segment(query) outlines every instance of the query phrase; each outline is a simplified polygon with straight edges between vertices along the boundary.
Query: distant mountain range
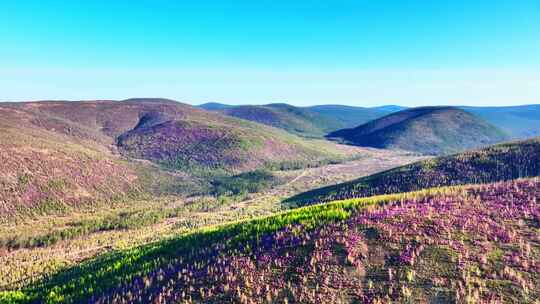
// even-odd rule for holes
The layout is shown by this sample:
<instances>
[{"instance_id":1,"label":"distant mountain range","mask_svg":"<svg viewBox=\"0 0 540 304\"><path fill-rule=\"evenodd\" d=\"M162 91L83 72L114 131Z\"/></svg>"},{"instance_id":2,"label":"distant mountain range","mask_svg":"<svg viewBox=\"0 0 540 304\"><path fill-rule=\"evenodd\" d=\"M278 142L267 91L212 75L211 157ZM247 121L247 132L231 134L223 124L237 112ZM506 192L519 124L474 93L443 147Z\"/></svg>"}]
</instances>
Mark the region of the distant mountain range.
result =
<instances>
[{"instance_id":1,"label":"distant mountain range","mask_svg":"<svg viewBox=\"0 0 540 304\"><path fill-rule=\"evenodd\" d=\"M340 128L351 128L386 115L393 112L387 109L381 109L349 106L337 105L321 105L308 107L307 109L334 120L339 124ZM336 129L328 131L335 131Z\"/></svg>"},{"instance_id":2,"label":"distant mountain range","mask_svg":"<svg viewBox=\"0 0 540 304\"><path fill-rule=\"evenodd\" d=\"M248 105L220 109L219 112L227 115L252 121L282 129L295 134L307 137L322 137L330 131L341 128L342 124L332 117L328 117L317 112L304 108L296 107L285 104L270 104L261 106L252 106Z\"/></svg>"},{"instance_id":3,"label":"distant mountain range","mask_svg":"<svg viewBox=\"0 0 540 304\"><path fill-rule=\"evenodd\" d=\"M298 107L287 105L288 110L284 111L284 103L281 109L271 105L236 106L213 102L200 105L198 107L212 111L219 111L240 118L270 125L287 130L298 135L313 137L319 137L323 135L340 129L356 127L368 122L392 113L407 109L407 107L395 105L386 105L375 107L363 107L339 105L321 105L305 107ZM503 131L513 139L524 139L540 135L540 105L524 105L522 106L492 107L481 107L459 106L457 107L483 119ZM314 124L310 119L319 117L320 121ZM243 108L238 111L234 108ZM293 109L297 109L297 115Z\"/></svg>"},{"instance_id":4,"label":"distant mountain range","mask_svg":"<svg viewBox=\"0 0 540 304\"><path fill-rule=\"evenodd\" d=\"M283 129L298 135L308 137L322 137L328 133L340 129L353 127L383 116L403 108L398 106L387 106L375 108L360 107L336 105L322 105L306 107L298 107L282 103L276 103L264 105L248 105L234 106L217 103L207 103L198 106L201 108L212 111L217 111L227 115L264 124Z\"/></svg>"},{"instance_id":5,"label":"distant mountain range","mask_svg":"<svg viewBox=\"0 0 540 304\"><path fill-rule=\"evenodd\" d=\"M397 105L382 105L384 106L372 107L372 109L384 111L392 113L392 112L396 112L407 109L408 107L401 106Z\"/></svg>"},{"instance_id":6,"label":"distant mountain range","mask_svg":"<svg viewBox=\"0 0 540 304\"><path fill-rule=\"evenodd\" d=\"M235 107L234 105L230 105L214 102L209 102L196 106L203 109L212 111L215 110L221 110Z\"/></svg>"},{"instance_id":7,"label":"distant mountain range","mask_svg":"<svg viewBox=\"0 0 540 304\"><path fill-rule=\"evenodd\" d=\"M447 154L503 141L509 138L503 131L470 113L454 107L420 107L408 109L390 114L354 128L338 130L327 135L328 138L337 139L353 145L381 148L399 149L434 155Z\"/></svg>"},{"instance_id":8,"label":"distant mountain range","mask_svg":"<svg viewBox=\"0 0 540 304\"><path fill-rule=\"evenodd\" d=\"M461 108L482 118L508 133L512 138L519 139L523 139L540 135L540 105L525 105L521 106L495 107L477 107L461 106Z\"/></svg>"}]
</instances>

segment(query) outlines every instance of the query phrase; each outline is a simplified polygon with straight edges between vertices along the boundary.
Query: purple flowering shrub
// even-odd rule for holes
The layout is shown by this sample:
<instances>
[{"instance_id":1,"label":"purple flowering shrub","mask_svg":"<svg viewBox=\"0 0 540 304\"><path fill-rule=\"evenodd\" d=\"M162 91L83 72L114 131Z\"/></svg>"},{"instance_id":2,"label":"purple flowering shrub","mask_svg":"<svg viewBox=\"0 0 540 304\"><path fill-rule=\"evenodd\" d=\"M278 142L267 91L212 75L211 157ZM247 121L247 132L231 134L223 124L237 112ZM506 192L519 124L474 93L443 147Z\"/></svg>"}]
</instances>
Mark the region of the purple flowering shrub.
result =
<instances>
[{"instance_id":1,"label":"purple flowering shrub","mask_svg":"<svg viewBox=\"0 0 540 304\"><path fill-rule=\"evenodd\" d=\"M297 205L306 205L321 202L385 194L406 192L435 187L471 184L489 183L514 179L540 176L540 137L528 140L508 143L491 146L485 148L422 161L344 183L325 187L304 192L287 199L285 202Z\"/></svg>"},{"instance_id":2,"label":"purple flowering shrub","mask_svg":"<svg viewBox=\"0 0 540 304\"><path fill-rule=\"evenodd\" d=\"M91 301L99 303L117 302L186 303L202 302L209 303L376 303L402 302L483 303L530 302L540 297L540 238L539 233L540 209L537 201L540 194L540 179L526 179L515 181L450 189L438 194L414 197L405 197L380 206L360 209L346 219L319 226L290 225L274 233L262 235L255 240L243 242L232 248L228 245L232 239L225 238L221 241L169 261L145 275L134 277L117 288L95 294Z\"/></svg>"}]
</instances>

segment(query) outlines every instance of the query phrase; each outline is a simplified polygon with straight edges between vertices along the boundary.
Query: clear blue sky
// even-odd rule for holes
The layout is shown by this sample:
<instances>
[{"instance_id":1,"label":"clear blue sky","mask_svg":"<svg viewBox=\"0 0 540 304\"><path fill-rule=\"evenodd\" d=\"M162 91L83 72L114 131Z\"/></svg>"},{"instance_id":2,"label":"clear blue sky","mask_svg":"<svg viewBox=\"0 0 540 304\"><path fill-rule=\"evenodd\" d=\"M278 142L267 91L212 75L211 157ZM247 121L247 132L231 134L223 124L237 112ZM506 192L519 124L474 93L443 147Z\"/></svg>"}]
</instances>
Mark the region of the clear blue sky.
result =
<instances>
[{"instance_id":1,"label":"clear blue sky","mask_svg":"<svg viewBox=\"0 0 540 304\"><path fill-rule=\"evenodd\" d=\"M355 105L401 104L406 105L445 104L513 104L540 103L540 2L536 0L446 0L388 1L379 0L333 1L169 1L161 0L135 1L76 1L21 1L0 1L0 100L73 99L118 99L147 96L166 97L192 103L212 101L238 104L275 102L279 101L300 105L336 103Z\"/></svg>"}]
</instances>

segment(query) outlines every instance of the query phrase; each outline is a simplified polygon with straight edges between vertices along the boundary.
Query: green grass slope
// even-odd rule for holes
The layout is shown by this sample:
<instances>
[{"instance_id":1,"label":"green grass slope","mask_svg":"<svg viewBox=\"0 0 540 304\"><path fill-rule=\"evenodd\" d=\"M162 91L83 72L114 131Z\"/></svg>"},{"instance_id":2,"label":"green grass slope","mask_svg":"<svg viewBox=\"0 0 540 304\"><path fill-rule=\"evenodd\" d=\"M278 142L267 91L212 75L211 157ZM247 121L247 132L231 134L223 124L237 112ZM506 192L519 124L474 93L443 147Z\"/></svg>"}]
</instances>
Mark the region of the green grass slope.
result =
<instances>
[{"instance_id":1,"label":"green grass slope","mask_svg":"<svg viewBox=\"0 0 540 304\"><path fill-rule=\"evenodd\" d=\"M382 194L414 191L420 189L433 187L466 184L485 183L525 177L540 176L540 137L530 140L500 144L477 150L426 160L348 182L321 188L302 193L285 200L286 203L301 205L357 197L365 197Z\"/></svg>"},{"instance_id":2,"label":"green grass slope","mask_svg":"<svg viewBox=\"0 0 540 304\"><path fill-rule=\"evenodd\" d=\"M141 302L164 303L178 302L197 303L377 303L387 302L404 303L432 302L441 303L481 303L494 302L529 303L540 296L539 276L540 246L535 235L540 210L536 200L540 186L538 178L476 186L442 188L410 193L341 201L306 207L268 217L209 228L168 240L105 255L49 277L41 282L21 289L0 293L0 303L18 303L41 302L54 303L107 302L137 303Z\"/></svg>"},{"instance_id":3,"label":"green grass slope","mask_svg":"<svg viewBox=\"0 0 540 304\"><path fill-rule=\"evenodd\" d=\"M420 107L397 112L369 122L353 129L345 129L333 132L327 135L328 138L338 139L354 145L382 148L402 149L427 154L436 155L454 153L468 149L487 145L503 141L508 138L503 132L485 121L460 109L449 107Z\"/></svg>"}]
</instances>

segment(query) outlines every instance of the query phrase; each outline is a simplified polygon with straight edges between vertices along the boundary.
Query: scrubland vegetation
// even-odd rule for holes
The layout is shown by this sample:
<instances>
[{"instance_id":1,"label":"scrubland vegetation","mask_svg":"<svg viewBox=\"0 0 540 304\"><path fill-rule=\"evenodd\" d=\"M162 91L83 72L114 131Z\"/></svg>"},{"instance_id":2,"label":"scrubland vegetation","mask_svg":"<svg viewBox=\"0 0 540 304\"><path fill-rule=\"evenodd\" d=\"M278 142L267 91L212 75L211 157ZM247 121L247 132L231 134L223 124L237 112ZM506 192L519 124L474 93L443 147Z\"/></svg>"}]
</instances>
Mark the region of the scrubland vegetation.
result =
<instances>
[{"instance_id":1,"label":"scrubland vegetation","mask_svg":"<svg viewBox=\"0 0 540 304\"><path fill-rule=\"evenodd\" d=\"M328 157L313 161L299 160L294 160L275 162L268 162L263 166L270 170L279 171L300 170L298 169L314 168L328 165L344 163L345 162L356 160L365 156L359 153L358 155L344 156Z\"/></svg>"},{"instance_id":2,"label":"scrubland vegetation","mask_svg":"<svg viewBox=\"0 0 540 304\"><path fill-rule=\"evenodd\" d=\"M261 169L233 176L215 179L212 183L213 188L212 193L217 196L228 195L244 195L248 193L255 193L264 191L280 183L279 179L273 175L271 171Z\"/></svg>"},{"instance_id":3,"label":"scrubland vegetation","mask_svg":"<svg viewBox=\"0 0 540 304\"><path fill-rule=\"evenodd\" d=\"M204 197L182 202L173 197L167 199L136 201L123 205L118 205L113 208L100 208L92 212L81 212L60 217L56 216L41 217L22 220L18 223L0 226L0 239L4 243L0 249L0 265L10 276L0 276L0 290L18 288L64 268L108 251L124 249L188 232L207 226L272 214L282 210L278 199L261 199L241 208L236 207L237 202L232 198L222 198Z\"/></svg>"},{"instance_id":4,"label":"scrubland vegetation","mask_svg":"<svg viewBox=\"0 0 540 304\"><path fill-rule=\"evenodd\" d=\"M52 230L40 235L32 235L28 236L17 234L8 236L0 240L0 246L6 248L13 250L21 248L46 247L63 240L67 240L86 235L92 233L104 231L133 229L151 225L158 223L167 218L177 217L185 208L175 208L173 209L162 209L120 212L114 215L108 215L101 218L91 219L87 219L68 223L67 227L63 229Z\"/></svg>"},{"instance_id":5,"label":"scrubland vegetation","mask_svg":"<svg viewBox=\"0 0 540 304\"><path fill-rule=\"evenodd\" d=\"M540 175L540 137L530 140L496 145L485 148L422 161L383 172L348 182L308 191L287 199L285 203L301 205L320 202L357 197L364 197L381 194L406 192L425 188L465 184L487 183L497 181L509 180L524 177L532 177Z\"/></svg>"},{"instance_id":6,"label":"scrubland vegetation","mask_svg":"<svg viewBox=\"0 0 540 304\"><path fill-rule=\"evenodd\" d=\"M177 174L166 174L157 168L144 163L138 164L135 171L144 187L162 195L162 199L151 196L139 199L96 204L66 209L64 213L45 216L19 217L0 226L0 239L3 244L0 248L0 263L10 276L0 276L0 289L10 289L36 280L41 277L111 250L123 249L187 232L207 226L238 220L268 215L289 208L279 203L283 197L321 185L327 185L376 172L416 160L416 156L388 151L368 150L362 150L362 157L354 161L333 165L289 171L261 171L263 177L270 173L278 184L258 192L243 194L244 190L256 184L259 174L247 173L241 174L243 182L236 182L234 178L223 176L228 185L221 189L229 189L229 184L242 191L236 195L227 190L217 197L210 195L213 187L210 182L204 189L186 181L185 176ZM191 191L209 194L203 197L183 198L177 194L185 190L178 187L190 187Z\"/></svg>"},{"instance_id":7,"label":"scrubland vegetation","mask_svg":"<svg viewBox=\"0 0 540 304\"><path fill-rule=\"evenodd\" d=\"M0 105L0 160L4 167L0 175L0 303L325 303L386 303L393 302L482 303L505 302L529 303L540 297L540 266L539 211L540 139L505 144L402 166L425 157L406 152L348 147L321 140L307 140L276 129L159 99L68 103L62 101ZM289 114L304 115L283 105L274 105ZM335 185L300 194L284 201L286 197L324 185Z\"/></svg>"},{"instance_id":8,"label":"scrubland vegetation","mask_svg":"<svg viewBox=\"0 0 540 304\"><path fill-rule=\"evenodd\" d=\"M114 301L166 303L172 301L183 302L298 302L319 303L323 300L346 303L360 301L373 303L393 301L404 302L432 301L474 303L498 301L507 302L530 302L539 297L540 250L538 236L539 209L537 202L540 186L538 178L476 186L443 188L420 192L350 200L306 207L269 217L205 229L183 236L103 256L54 275L39 283L28 286L19 292L3 293L4 299L18 299L22 302L38 299L54 302L77 302L86 299L97 303Z\"/></svg>"}]
</instances>

